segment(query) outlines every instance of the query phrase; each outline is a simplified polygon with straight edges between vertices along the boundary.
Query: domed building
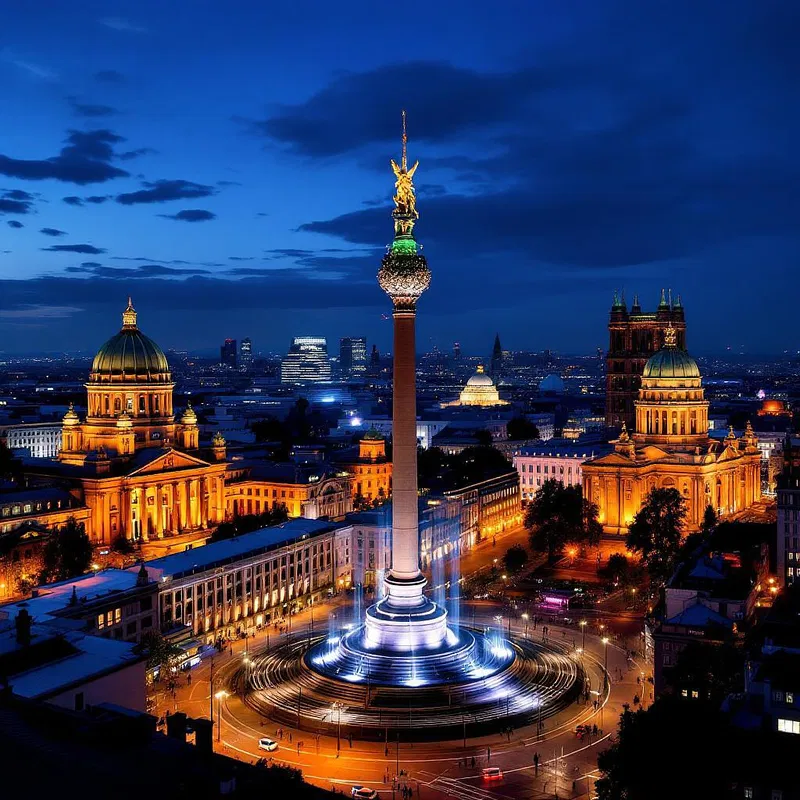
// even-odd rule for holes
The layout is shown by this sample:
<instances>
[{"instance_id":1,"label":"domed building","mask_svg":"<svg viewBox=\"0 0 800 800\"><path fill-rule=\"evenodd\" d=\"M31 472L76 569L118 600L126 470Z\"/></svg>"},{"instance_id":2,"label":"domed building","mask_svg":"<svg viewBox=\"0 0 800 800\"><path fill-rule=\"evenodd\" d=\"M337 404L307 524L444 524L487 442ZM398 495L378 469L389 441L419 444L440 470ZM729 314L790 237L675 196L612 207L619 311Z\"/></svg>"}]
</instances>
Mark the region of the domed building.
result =
<instances>
[{"instance_id":1,"label":"domed building","mask_svg":"<svg viewBox=\"0 0 800 800\"><path fill-rule=\"evenodd\" d=\"M189 404L176 424L173 406L174 384L167 359L161 348L139 330L136 312L130 300L122 315L122 329L101 347L94 359L87 384L87 417L82 421L71 405L63 419L62 448L58 462L37 466L32 474L62 481L74 494L80 493L91 512L86 531L96 544L109 544L121 535L134 541L205 530L225 520L225 447L214 441L208 455L199 451L199 427L196 413Z\"/></svg>"},{"instance_id":2,"label":"domed building","mask_svg":"<svg viewBox=\"0 0 800 800\"><path fill-rule=\"evenodd\" d=\"M443 403L441 407L466 406L472 406L487 407L508 405L507 401L500 399L498 391L491 377L485 373L483 365L478 365L476 372L468 380L457 401Z\"/></svg>"},{"instance_id":3,"label":"domed building","mask_svg":"<svg viewBox=\"0 0 800 800\"><path fill-rule=\"evenodd\" d=\"M582 465L584 495L598 505L600 521L608 533L623 534L653 488L675 488L684 496L687 508L686 531L699 530L707 506L711 505L719 516L729 516L749 508L761 495L760 463L761 457L756 436L749 424L744 435L738 440L732 432L721 442L708 437L708 406L698 365L685 350L677 346L675 329L666 329L664 346L649 358L643 370L641 387L635 405L635 431L631 436L624 424L613 453Z\"/></svg>"}]
</instances>

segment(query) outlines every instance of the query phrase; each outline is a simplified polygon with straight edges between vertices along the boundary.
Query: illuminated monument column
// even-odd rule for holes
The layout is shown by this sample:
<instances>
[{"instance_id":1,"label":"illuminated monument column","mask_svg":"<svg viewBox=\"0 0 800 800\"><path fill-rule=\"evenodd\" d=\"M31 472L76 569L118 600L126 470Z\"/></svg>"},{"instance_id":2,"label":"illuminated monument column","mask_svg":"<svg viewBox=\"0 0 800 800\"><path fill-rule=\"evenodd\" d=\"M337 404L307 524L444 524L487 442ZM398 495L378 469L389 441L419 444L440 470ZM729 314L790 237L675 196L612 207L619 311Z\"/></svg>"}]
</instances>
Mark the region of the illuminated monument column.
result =
<instances>
[{"instance_id":1,"label":"illuminated monument column","mask_svg":"<svg viewBox=\"0 0 800 800\"><path fill-rule=\"evenodd\" d=\"M383 260L378 275L378 283L391 299L394 307L393 442L393 504L392 563L390 572L385 581L388 596L367 611L366 640L368 645L399 650L440 647L447 635L446 612L422 595L426 582L419 569L415 352L416 302L430 284L430 271L424 257L418 253L412 229L418 216L412 179L419 162L408 170L406 147L405 112L403 112L402 158L399 165L392 160L391 165L396 178L394 201L394 240Z\"/></svg>"}]
</instances>

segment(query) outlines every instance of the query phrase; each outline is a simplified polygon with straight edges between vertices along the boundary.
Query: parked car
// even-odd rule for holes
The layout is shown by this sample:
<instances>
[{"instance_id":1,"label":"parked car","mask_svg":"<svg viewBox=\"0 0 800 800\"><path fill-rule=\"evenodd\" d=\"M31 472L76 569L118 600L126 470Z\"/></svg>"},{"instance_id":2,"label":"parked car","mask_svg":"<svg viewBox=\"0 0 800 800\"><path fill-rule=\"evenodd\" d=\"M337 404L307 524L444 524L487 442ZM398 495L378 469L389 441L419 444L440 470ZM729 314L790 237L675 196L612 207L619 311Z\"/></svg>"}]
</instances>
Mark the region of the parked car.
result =
<instances>
[{"instance_id":1,"label":"parked car","mask_svg":"<svg viewBox=\"0 0 800 800\"><path fill-rule=\"evenodd\" d=\"M267 751L272 752L278 749L278 743L272 739L264 737L265 738L260 738L258 744L259 748Z\"/></svg>"}]
</instances>

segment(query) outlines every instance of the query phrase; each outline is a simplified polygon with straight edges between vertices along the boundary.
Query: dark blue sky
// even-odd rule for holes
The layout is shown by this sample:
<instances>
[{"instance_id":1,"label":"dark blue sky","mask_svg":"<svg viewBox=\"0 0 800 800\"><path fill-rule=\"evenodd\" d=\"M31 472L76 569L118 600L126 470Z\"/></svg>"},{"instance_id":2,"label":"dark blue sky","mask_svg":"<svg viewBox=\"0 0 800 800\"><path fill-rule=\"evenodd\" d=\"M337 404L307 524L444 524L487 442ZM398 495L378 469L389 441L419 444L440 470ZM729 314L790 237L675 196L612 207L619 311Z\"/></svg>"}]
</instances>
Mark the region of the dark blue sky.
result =
<instances>
[{"instance_id":1,"label":"dark blue sky","mask_svg":"<svg viewBox=\"0 0 800 800\"><path fill-rule=\"evenodd\" d=\"M391 158L398 156L400 108L408 109L411 157L418 158L418 233L433 272L433 286L420 303L419 345L448 348L459 339L467 352L488 353L496 330L507 348L587 351L606 344L605 323L615 287L653 308L661 285L683 294L692 352L719 352L729 345L772 354L800 346L796 319L800 205L800 2L755 0L449 2L188 2L49 2L5 4L0 48L0 351L94 348L117 329L127 294L133 295L143 329L167 348L212 348L224 337L252 336L256 349L285 349L292 334L366 335L384 350L390 346L389 304L374 282L380 257L391 236Z\"/></svg>"}]
</instances>

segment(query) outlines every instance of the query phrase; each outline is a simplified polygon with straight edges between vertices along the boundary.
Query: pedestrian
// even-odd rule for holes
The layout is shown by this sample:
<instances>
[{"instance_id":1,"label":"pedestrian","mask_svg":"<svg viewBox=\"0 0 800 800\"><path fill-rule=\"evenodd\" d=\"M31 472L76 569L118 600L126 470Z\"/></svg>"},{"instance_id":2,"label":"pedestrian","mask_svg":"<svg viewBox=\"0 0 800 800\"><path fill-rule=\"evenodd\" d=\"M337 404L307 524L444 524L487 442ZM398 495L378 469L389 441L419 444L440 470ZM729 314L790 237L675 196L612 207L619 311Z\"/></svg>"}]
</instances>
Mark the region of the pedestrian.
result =
<instances>
[{"instance_id":1,"label":"pedestrian","mask_svg":"<svg viewBox=\"0 0 800 800\"><path fill-rule=\"evenodd\" d=\"M187 676L187 685L190 686L191 686L192 678L191 674L190 672Z\"/></svg>"},{"instance_id":2,"label":"pedestrian","mask_svg":"<svg viewBox=\"0 0 800 800\"><path fill-rule=\"evenodd\" d=\"M596 724L594 724L592 728L592 735L596 737L598 734L598 728Z\"/></svg>"},{"instance_id":3,"label":"pedestrian","mask_svg":"<svg viewBox=\"0 0 800 800\"><path fill-rule=\"evenodd\" d=\"M475 768L476 765L475 758L474 755L471 759L471 767L474 768Z\"/></svg>"},{"instance_id":4,"label":"pedestrian","mask_svg":"<svg viewBox=\"0 0 800 800\"><path fill-rule=\"evenodd\" d=\"M491 751L490 747L487 747L487 764L490 760L491 756Z\"/></svg>"},{"instance_id":5,"label":"pedestrian","mask_svg":"<svg viewBox=\"0 0 800 800\"><path fill-rule=\"evenodd\" d=\"M293 736L291 732L289 734L289 742L291 743L293 739Z\"/></svg>"}]
</instances>

